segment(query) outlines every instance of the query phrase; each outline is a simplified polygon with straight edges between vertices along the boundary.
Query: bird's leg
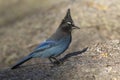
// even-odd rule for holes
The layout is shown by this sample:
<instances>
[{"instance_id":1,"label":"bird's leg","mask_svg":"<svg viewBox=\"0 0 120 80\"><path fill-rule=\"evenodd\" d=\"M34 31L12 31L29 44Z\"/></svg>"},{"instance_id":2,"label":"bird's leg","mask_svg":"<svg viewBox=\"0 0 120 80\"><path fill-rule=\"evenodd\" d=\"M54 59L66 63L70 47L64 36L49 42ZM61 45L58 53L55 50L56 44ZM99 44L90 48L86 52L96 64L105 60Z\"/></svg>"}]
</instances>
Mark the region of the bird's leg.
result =
<instances>
[{"instance_id":1,"label":"bird's leg","mask_svg":"<svg viewBox=\"0 0 120 80\"><path fill-rule=\"evenodd\" d=\"M61 64L61 61L57 60L55 57L51 57L49 58L56 60L52 63L54 64L58 64L57 65Z\"/></svg>"},{"instance_id":2,"label":"bird's leg","mask_svg":"<svg viewBox=\"0 0 120 80\"><path fill-rule=\"evenodd\" d=\"M53 64L55 63L53 62L51 57L49 57L49 61Z\"/></svg>"}]
</instances>

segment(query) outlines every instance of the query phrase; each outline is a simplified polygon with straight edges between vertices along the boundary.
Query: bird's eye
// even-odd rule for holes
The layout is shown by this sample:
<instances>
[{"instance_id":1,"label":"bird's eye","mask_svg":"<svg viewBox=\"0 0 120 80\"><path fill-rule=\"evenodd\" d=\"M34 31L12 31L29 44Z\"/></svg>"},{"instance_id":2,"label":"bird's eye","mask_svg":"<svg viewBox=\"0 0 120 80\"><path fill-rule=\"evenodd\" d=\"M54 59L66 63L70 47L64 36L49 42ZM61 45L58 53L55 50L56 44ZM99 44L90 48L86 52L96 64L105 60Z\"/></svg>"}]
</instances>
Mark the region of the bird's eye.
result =
<instances>
[{"instance_id":1,"label":"bird's eye","mask_svg":"<svg viewBox=\"0 0 120 80\"><path fill-rule=\"evenodd\" d=\"M67 22L67 24L73 24L71 22Z\"/></svg>"}]
</instances>

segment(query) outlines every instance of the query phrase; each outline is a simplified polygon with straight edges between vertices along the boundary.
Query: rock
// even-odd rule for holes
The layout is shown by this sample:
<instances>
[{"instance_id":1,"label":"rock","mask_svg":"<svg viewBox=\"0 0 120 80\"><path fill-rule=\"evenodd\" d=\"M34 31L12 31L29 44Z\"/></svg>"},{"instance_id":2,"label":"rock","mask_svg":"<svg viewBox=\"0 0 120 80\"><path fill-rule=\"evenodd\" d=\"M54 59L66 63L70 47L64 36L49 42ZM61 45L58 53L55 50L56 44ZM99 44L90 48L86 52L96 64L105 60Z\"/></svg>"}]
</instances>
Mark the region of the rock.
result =
<instances>
[{"instance_id":1,"label":"rock","mask_svg":"<svg viewBox=\"0 0 120 80\"><path fill-rule=\"evenodd\" d=\"M72 56L65 60L65 62L61 65L52 67L51 68L52 64L38 64L22 66L19 68L13 70L9 69L0 70L0 80L119 80L120 78L120 42L119 40L110 40L103 42L99 42L89 45L87 51L84 50L82 54L79 54L79 52L76 56ZM73 54L75 53L74 51Z\"/></svg>"}]
</instances>

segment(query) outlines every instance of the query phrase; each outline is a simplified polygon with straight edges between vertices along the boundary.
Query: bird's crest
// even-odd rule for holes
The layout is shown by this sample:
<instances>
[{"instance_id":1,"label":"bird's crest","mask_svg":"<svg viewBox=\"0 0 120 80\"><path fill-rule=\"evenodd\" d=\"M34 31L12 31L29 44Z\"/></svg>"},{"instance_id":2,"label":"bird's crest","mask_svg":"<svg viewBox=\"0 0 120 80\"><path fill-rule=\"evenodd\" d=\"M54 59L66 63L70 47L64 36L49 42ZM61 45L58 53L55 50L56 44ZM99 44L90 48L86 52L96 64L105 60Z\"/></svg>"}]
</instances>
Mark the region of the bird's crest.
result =
<instances>
[{"instance_id":1,"label":"bird's crest","mask_svg":"<svg viewBox=\"0 0 120 80\"><path fill-rule=\"evenodd\" d=\"M68 9L66 15L63 20L64 21L66 22L73 23L73 21L71 15L70 9Z\"/></svg>"},{"instance_id":2,"label":"bird's crest","mask_svg":"<svg viewBox=\"0 0 120 80\"><path fill-rule=\"evenodd\" d=\"M70 9L68 9L66 14L63 20L62 21L60 26L64 24L64 23L73 24L74 23L71 16Z\"/></svg>"},{"instance_id":3,"label":"bird's crest","mask_svg":"<svg viewBox=\"0 0 120 80\"><path fill-rule=\"evenodd\" d=\"M61 27L68 31L67 29L69 29L71 31L70 29L77 29L75 28L79 29L79 27L75 26L71 16L70 9L68 9L66 14L59 27L61 28Z\"/></svg>"}]
</instances>

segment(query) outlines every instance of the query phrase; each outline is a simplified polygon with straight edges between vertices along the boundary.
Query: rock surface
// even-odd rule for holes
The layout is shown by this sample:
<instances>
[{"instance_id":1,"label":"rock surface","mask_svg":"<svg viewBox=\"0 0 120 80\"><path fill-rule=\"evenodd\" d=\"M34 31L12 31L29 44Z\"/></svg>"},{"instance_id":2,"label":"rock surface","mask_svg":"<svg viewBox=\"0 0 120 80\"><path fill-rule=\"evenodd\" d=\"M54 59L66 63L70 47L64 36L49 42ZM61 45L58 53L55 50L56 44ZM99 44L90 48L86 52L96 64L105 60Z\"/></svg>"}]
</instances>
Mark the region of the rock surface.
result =
<instances>
[{"instance_id":1,"label":"rock surface","mask_svg":"<svg viewBox=\"0 0 120 80\"><path fill-rule=\"evenodd\" d=\"M51 67L51 64L41 64L29 65L23 66L17 69L13 70L7 69L0 71L0 80L119 80L120 78L120 53L120 41L118 40L110 40L112 41L101 42L95 43L97 44L92 44L90 47L89 45L87 51L81 54L79 54L75 56L68 58L62 65L58 66Z\"/></svg>"}]
</instances>

